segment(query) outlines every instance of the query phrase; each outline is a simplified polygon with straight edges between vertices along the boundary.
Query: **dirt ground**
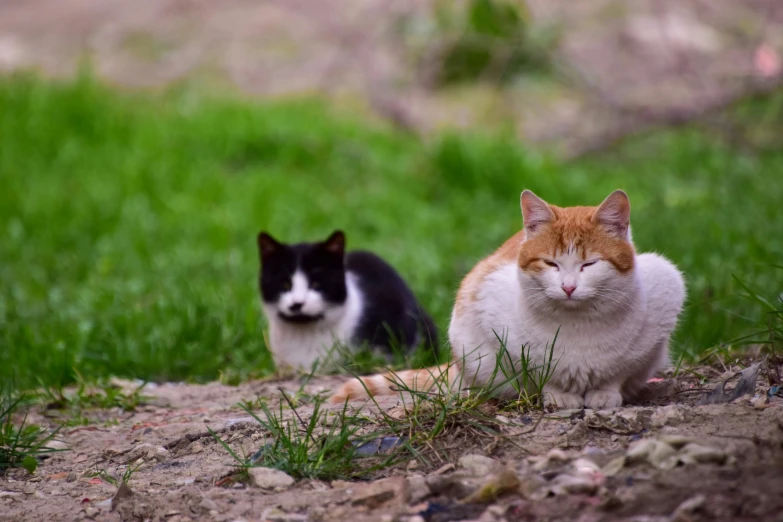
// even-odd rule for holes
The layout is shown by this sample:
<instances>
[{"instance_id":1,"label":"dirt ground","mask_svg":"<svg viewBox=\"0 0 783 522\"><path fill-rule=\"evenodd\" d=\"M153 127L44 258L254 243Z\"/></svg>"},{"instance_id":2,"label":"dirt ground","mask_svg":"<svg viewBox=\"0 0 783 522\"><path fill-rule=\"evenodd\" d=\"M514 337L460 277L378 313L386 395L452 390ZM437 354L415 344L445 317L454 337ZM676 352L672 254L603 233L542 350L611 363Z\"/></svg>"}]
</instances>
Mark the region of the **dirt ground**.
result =
<instances>
[{"instance_id":1,"label":"dirt ground","mask_svg":"<svg viewBox=\"0 0 783 522\"><path fill-rule=\"evenodd\" d=\"M410 463L380 472L369 481L296 481L280 474L248 484L224 480L232 473L232 458L206 430L215 430L237 453L253 454L271 435L237 406L239 402L265 397L273 403L281 388L292 396L301 385L298 380L250 382L234 388L216 383L204 385L164 384L144 389L149 401L135 412L93 411L90 425L63 429L57 437L68 449L42 461L34 476L17 469L0 479L0 520L27 521L60 520L162 520L393 521L507 520L652 521L749 520L783 521L783 488L780 484L780 470L783 465L783 398L765 396L769 386L759 377L756 396L747 395L727 404L696 405L712 384L702 385L693 377L677 378L679 392L654 404L601 411L520 412L506 409L494 414L503 424L503 437L476 439L463 446L447 448L430 467ZM100 469L118 478L128 466L140 466L128 481L132 494L111 504L118 487L94 474ZM344 377L314 378L304 389L312 395L335 387ZM58 419L52 412L34 411L31 421L54 426ZM399 409L399 398L390 397L378 404L384 411ZM733 373L710 370L713 385ZM354 402L371 419L378 409ZM307 418L307 405L297 411Z\"/></svg>"}]
</instances>

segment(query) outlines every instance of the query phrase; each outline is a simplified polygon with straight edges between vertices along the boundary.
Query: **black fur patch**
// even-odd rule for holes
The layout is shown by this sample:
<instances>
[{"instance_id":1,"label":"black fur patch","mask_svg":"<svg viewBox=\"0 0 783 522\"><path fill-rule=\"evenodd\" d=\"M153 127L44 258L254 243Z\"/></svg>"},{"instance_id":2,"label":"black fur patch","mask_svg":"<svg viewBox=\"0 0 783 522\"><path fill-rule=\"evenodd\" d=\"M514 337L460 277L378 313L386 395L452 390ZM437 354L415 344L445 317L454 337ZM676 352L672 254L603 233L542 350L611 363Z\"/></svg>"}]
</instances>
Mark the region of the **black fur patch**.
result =
<instances>
[{"instance_id":1,"label":"black fur patch","mask_svg":"<svg viewBox=\"0 0 783 522\"><path fill-rule=\"evenodd\" d=\"M342 232L336 231L324 242L287 245L277 241L265 233L258 234L258 242L261 265L259 284L262 299L269 304L275 304L282 294L290 288L292 277L297 270L301 270L313 290L317 290L328 303L343 304L347 297L346 273L354 274L363 300L363 307L359 323L352 335L352 341L358 345L365 343L390 349L395 346L411 350L422 341L429 347L438 348L437 332L433 321L420 306L412 292L400 275L388 264L375 254L363 251L345 253L345 240ZM290 322L311 322L317 318L291 318L279 316Z\"/></svg>"}]
</instances>

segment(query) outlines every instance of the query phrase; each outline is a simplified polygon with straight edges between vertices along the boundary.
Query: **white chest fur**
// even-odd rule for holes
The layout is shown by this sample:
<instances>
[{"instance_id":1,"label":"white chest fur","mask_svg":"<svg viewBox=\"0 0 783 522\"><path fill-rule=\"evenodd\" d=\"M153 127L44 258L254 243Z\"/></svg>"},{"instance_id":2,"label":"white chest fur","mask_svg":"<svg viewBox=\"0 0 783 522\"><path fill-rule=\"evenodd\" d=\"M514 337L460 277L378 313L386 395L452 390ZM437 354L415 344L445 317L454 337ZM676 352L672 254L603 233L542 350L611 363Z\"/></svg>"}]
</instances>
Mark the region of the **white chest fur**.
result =
<instances>
[{"instance_id":1,"label":"white chest fur","mask_svg":"<svg viewBox=\"0 0 783 522\"><path fill-rule=\"evenodd\" d=\"M673 330L684 299L684 285L681 274L668 260L653 254L637 255L635 268L623 283L626 290L624 298L595 304L594 309L564 310L548 309L545 301L538 301L525 294L519 279L519 270L515 263L509 263L486 278L475 300L460 313L453 313L449 333L454 356L462 360L466 384L487 385L492 379L500 344L495 334L506 340L506 349L517 370L521 368L520 360L523 347L532 367L545 368L556 332L558 337L551 358L555 365L548 388L565 407L579 407L581 401L606 406L618 405L620 392L639 387L666 362L669 338ZM511 396L515 391L510 384L501 392ZM501 372L495 379L502 380L504 376ZM605 394L613 394L610 401Z\"/></svg>"},{"instance_id":2,"label":"white chest fur","mask_svg":"<svg viewBox=\"0 0 783 522\"><path fill-rule=\"evenodd\" d=\"M314 362L318 360L324 364L328 364L327 357L336 355L335 345L349 347L352 338L362 316L363 298L354 274L348 272L346 276L347 296L346 301L340 305L326 305L324 309L324 318L314 323L297 324L284 321L278 315L277 306L264 303L263 308L269 327L269 347L279 369L286 366L305 371L310 371Z\"/></svg>"}]
</instances>

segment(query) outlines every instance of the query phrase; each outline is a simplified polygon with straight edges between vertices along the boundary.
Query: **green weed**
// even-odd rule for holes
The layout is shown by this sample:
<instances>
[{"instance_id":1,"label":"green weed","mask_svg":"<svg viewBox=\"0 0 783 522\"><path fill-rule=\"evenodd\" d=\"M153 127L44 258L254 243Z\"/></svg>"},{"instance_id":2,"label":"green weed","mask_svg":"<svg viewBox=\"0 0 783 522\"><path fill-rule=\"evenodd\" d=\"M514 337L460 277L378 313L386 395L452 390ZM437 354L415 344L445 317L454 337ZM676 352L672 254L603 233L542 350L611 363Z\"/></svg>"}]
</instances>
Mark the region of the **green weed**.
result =
<instances>
[{"instance_id":1,"label":"green weed","mask_svg":"<svg viewBox=\"0 0 783 522\"><path fill-rule=\"evenodd\" d=\"M130 393L124 392L122 388L111 383L104 379L100 379L95 383L89 383L76 372L79 386L73 391L67 391L61 387L44 387L39 393L39 400L47 410L56 410L65 413L68 418L65 422L66 426L87 425L91 422L91 418L86 414L93 410L107 410L118 409L124 412L132 412L149 399L141 393L146 383L140 385Z\"/></svg>"},{"instance_id":2,"label":"green weed","mask_svg":"<svg viewBox=\"0 0 783 522\"><path fill-rule=\"evenodd\" d=\"M38 464L38 458L59 450L47 447L47 443L53 440L60 428L50 431L27 423L27 413L20 413L20 408L26 403L25 395L13 395L4 390L0 390L0 473L4 472L13 467L23 467L30 473L34 473ZM21 419L14 418L21 415Z\"/></svg>"},{"instance_id":3,"label":"green weed","mask_svg":"<svg viewBox=\"0 0 783 522\"><path fill-rule=\"evenodd\" d=\"M379 433L366 433L367 420L362 416L348 412L347 406L334 414L323 408L325 398L315 397L312 403L312 411L306 419L302 417L295 406L283 391L284 401L280 399L277 410L271 410L265 402L260 403L261 416L243 405L243 409L250 415L270 434L271 440L252 456L240 456L234 451L215 433L210 430L214 438L227 450L234 460L237 470L234 475L240 480L246 480L248 469L254 466L270 467L283 471L297 479L310 478L325 480L359 478L397 462L394 455L379 459L360 459L356 449L363 443L378 437ZM368 460L375 461L368 466Z\"/></svg>"}]
</instances>

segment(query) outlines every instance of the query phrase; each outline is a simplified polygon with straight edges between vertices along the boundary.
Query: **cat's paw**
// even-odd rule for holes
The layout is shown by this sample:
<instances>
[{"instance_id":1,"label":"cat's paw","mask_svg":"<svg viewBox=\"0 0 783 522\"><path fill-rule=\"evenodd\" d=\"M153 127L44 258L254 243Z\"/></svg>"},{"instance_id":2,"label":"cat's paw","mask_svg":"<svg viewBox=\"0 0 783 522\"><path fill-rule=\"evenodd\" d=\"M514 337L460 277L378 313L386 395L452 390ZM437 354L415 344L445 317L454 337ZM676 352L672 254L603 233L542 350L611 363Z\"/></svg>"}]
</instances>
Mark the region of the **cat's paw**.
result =
<instances>
[{"instance_id":1,"label":"cat's paw","mask_svg":"<svg viewBox=\"0 0 783 522\"><path fill-rule=\"evenodd\" d=\"M549 390L545 390L545 397L544 401L545 405L554 405L560 409L580 409L584 407L584 397L580 395L561 391L548 389Z\"/></svg>"},{"instance_id":2,"label":"cat's paw","mask_svg":"<svg viewBox=\"0 0 783 522\"><path fill-rule=\"evenodd\" d=\"M585 399L585 407L591 409L605 409L618 407L622 405L622 396L618 391L610 390L592 390L587 392Z\"/></svg>"}]
</instances>

